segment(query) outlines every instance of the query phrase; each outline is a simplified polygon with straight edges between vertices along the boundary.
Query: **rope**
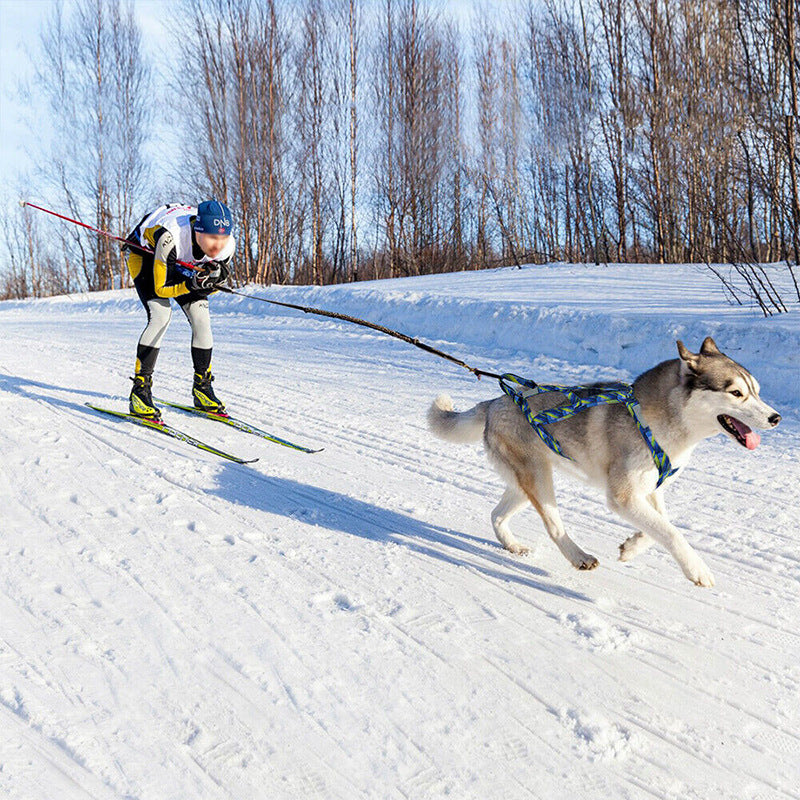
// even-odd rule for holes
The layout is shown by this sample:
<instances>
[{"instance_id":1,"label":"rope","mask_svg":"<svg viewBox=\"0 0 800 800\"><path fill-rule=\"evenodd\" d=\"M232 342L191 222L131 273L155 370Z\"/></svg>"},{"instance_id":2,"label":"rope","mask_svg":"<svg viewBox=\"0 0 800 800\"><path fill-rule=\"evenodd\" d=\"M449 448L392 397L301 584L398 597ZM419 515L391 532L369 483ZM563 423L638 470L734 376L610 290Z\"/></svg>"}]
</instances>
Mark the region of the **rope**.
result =
<instances>
[{"instance_id":1,"label":"rope","mask_svg":"<svg viewBox=\"0 0 800 800\"><path fill-rule=\"evenodd\" d=\"M501 375L471 367L463 361L403 333L348 315L258 297L242 293L221 285L216 290L250 299L297 310L307 313L341 320L366 327L394 337L413 345L425 351L443 358L468 370L479 379L483 376L499 379ZM124 247L135 249L147 254L153 254L152 250L134 241L120 237L43 207L26 201L19 201L22 207L28 206L60 219L84 228L104 237L123 243ZM201 269L197 265L181 261L175 261L179 266L195 272Z\"/></svg>"},{"instance_id":2,"label":"rope","mask_svg":"<svg viewBox=\"0 0 800 800\"><path fill-rule=\"evenodd\" d=\"M218 290L229 294L278 306L298 310L304 313L317 315L340 320L366 327L391 336L413 345L427 352L445 359L462 367L472 373L479 379L483 376L500 379L502 375L471 367L463 361L449 354L435 348L415 338L387 327L345 314L268 299L242 293L219 285Z\"/></svg>"}]
</instances>

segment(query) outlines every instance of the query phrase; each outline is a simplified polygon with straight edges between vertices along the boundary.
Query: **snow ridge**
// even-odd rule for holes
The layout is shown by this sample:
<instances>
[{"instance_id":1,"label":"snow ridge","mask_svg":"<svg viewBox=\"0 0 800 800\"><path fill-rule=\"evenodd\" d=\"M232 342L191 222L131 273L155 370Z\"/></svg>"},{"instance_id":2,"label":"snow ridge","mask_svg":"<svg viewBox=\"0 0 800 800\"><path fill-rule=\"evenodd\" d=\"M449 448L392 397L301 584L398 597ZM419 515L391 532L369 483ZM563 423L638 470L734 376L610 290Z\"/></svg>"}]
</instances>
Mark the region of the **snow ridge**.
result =
<instances>
[{"instance_id":1,"label":"snow ridge","mask_svg":"<svg viewBox=\"0 0 800 800\"><path fill-rule=\"evenodd\" d=\"M800 406L800 309L765 320L755 306L729 305L721 284L705 269L696 265L616 265L596 268L573 265L549 265L501 269L323 287L246 286L242 293L356 316L451 349L473 367L521 372L531 378L534 360L541 357L597 367L597 379L617 378L630 380L657 363L677 357L674 341L681 339L696 352L705 337L711 335L724 352L750 369L760 380L763 396L773 403ZM131 290L46 299L43 304L82 306L88 313L139 312L139 304ZM296 316L300 313L240 297L217 295L213 302L215 315L233 314L257 317ZM6 310L29 307L9 302Z\"/></svg>"}]
</instances>

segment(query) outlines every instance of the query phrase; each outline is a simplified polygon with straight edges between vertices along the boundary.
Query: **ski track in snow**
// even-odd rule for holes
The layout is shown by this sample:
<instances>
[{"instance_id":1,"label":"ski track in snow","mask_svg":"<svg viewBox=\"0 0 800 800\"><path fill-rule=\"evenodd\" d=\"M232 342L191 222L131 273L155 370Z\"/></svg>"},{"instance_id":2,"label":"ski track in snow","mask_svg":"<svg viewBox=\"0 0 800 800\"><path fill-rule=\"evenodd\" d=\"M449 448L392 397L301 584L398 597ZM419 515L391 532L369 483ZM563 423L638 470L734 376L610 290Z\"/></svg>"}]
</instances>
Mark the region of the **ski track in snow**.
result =
<instances>
[{"instance_id":1,"label":"ski track in snow","mask_svg":"<svg viewBox=\"0 0 800 800\"><path fill-rule=\"evenodd\" d=\"M101 400L125 407L133 349L144 320L130 292L82 299L0 304L4 350L0 360L0 481L2 568L0 579L0 796L31 800L236 798L655 798L755 800L800 798L800 556L797 549L798 423L793 385L775 401L786 420L749 454L721 436L702 445L667 497L671 517L715 572L717 587L703 591L685 580L670 556L655 547L628 565L615 561L619 544L631 533L592 490L562 478L556 487L567 530L602 563L592 574L575 572L557 551L530 509L513 526L533 554L517 559L499 548L488 518L503 486L477 445L455 447L431 438L424 423L427 405L442 389L452 394L459 409L497 394L496 386L395 341L348 325L215 297L217 389L237 415L285 438L326 449L315 456L298 453L177 411L164 414L174 426L258 463L249 467L228 463L141 428L95 415L82 403ZM474 332L454 333L437 344L488 370L508 369L560 382L633 377L622 365L595 366L580 359L587 347L529 353L500 345L508 338L493 315L504 302L506 272L330 290L286 290L284 296L369 317L370 302L406 333L428 318L434 337L442 327L442 292L468 280L490 298L485 348ZM176 315L159 358L155 394L180 401L189 396L188 327ZM798 352L797 313L778 332L768 320L770 343L784 336ZM669 341L649 345L657 358L673 357ZM721 305L725 331L760 324L731 320ZM690 269L680 291L697 278Z\"/></svg>"}]
</instances>

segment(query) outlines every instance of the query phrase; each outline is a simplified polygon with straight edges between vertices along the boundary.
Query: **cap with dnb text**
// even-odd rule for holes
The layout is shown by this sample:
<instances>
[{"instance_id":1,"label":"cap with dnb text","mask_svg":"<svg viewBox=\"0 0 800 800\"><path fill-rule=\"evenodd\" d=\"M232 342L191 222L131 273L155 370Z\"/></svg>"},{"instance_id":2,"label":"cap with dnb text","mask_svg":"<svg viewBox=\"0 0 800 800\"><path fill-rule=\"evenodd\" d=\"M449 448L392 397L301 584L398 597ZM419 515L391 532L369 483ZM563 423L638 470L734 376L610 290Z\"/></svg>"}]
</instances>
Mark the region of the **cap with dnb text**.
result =
<instances>
[{"instance_id":1,"label":"cap with dnb text","mask_svg":"<svg viewBox=\"0 0 800 800\"><path fill-rule=\"evenodd\" d=\"M221 235L230 235L233 227L233 218L230 209L224 204L216 200L209 200L199 203L197 211L197 215L194 224L194 231L198 233Z\"/></svg>"}]
</instances>

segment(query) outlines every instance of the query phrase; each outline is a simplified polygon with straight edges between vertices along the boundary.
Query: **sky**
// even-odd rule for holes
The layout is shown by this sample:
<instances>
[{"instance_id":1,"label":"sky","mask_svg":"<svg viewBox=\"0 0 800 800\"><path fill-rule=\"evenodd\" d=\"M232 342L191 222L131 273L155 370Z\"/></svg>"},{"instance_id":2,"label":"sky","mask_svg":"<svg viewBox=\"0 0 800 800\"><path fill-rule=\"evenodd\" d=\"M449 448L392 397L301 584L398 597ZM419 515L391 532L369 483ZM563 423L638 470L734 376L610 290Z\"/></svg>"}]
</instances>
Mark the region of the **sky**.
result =
<instances>
[{"instance_id":1,"label":"sky","mask_svg":"<svg viewBox=\"0 0 800 800\"><path fill-rule=\"evenodd\" d=\"M30 143L31 134L29 125L25 118L30 104L20 86L33 77L33 55L40 50L40 32L48 16L55 7L55 0L0 0L0 141L2 145L0 149L0 202L17 199L25 190L24 175L34 166ZM163 0L135 0L135 11L143 33L143 42L147 51L155 52L167 38L162 21L174 4ZM73 0L64 0L68 8Z\"/></svg>"},{"instance_id":2,"label":"sky","mask_svg":"<svg viewBox=\"0 0 800 800\"><path fill-rule=\"evenodd\" d=\"M26 148L26 139L30 134L23 120L25 101L21 98L19 83L32 77L32 66L29 54L39 47L39 33L42 23L53 4L50 0L0 0L0 142L0 175L4 192L12 190L12 184L16 184L20 173L30 164Z\"/></svg>"},{"instance_id":3,"label":"sky","mask_svg":"<svg viewBox=\"0 0 800 800\"><path fill-rule=\"evenodd\" d=\"M27 99L21 87L33 77L33 58L40 48L40 32L48 16L54 10L55 0L0 0L0 143L0 207L13 206L22 195L35 200L35 187L30 186L26 178L33 168L35 157L41 157L41 153L35 151L36 140L32 139L30 122L25 118L31 116L31 109L36 109L36 98ZM170 41L164 20L173 14L175 3L168 0L134 0L134 7L143 35L145 53L151 52L157 62L159 51L175 46ZM430 0L449 13L459 17L469 16L476 8L512 6L517 0L496 0L489 7L484 0ZM75 0L63 0L67 9ZM367 6L377 0L363 0Z\"/></svg>"}]
</instances>

